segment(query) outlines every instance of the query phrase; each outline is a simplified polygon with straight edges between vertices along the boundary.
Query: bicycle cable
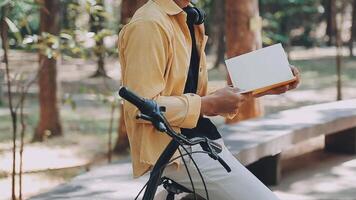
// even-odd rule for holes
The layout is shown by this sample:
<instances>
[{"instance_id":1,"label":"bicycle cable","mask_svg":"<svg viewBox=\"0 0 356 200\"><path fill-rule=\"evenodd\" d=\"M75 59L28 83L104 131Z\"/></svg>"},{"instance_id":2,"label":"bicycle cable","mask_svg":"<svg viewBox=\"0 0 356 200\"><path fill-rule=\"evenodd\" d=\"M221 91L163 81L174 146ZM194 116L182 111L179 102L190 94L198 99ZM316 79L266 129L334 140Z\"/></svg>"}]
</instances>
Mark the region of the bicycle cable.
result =
<instances>
[{"instance_id":1,"label":"bicycle cable","mask_svg":"<svg viewBox=\"0 0 356 200\"><path fill-rule=\"evenodd\" d=\"M178 159L191 154L191 155L193 154L197 154L202 153L200 154L205 154L209 155L209 152L203 151L193 151L195 152L187 153L183 154L174 158L169 162L165 165L160 168L161 169L157 171L152 175L157 175L155 174L161 171L161 170L174 162L174 161L178 160ZM151 180L150 178L141 189L138 194L135 198L135 200L137 200L139 196L140 196L143 191L147 186Z\"/></svg>"},{"instance_id":2,"label":"bicycle cable","mask_svg":"<svg viewBox=\"0 0 356 200\"><path fill-rule=\"evenodd\" d=\"M182 159L187 172L189 178L192 186L192 188L194 195L194 200L197 200L195 188L192 177L191 176L191 175L185 160L183 156ZM182 153L179 147L178 150L180 154L181 156L182 154Z\"/></svg>"},{"instance_id":3,"label":"bicycle cable","mask_svg":"<svg viewBox=\"0 0 356 200\"><path fill-rule=\"evenodd\" d=\"M209 196L207 188L204 177L203 176L197 164L193 158L191 154L189 154L188 150L181 144L180 144L186 153L187 153L194 165L197 170L197 172L198 172L203 184L206 195L206 200L209 200ZM208 156L210 152L207 152Z\"/></svg>"}]
</instances>

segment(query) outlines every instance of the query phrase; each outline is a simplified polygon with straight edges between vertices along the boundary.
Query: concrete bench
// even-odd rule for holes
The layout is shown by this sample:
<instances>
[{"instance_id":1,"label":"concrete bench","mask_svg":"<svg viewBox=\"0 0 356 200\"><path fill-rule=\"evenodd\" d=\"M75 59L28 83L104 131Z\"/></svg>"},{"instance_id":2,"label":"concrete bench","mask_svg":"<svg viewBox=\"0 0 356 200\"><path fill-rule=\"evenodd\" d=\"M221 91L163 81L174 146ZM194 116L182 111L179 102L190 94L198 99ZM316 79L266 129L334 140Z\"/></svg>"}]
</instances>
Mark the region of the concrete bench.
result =
<instances>
[{"instance_id":1,"label":"concrete bench","mask_svg":"<svg viewBox=\"0 0 356 200\"><path fill-rule=\"evenodd\" d=\"M356 153L356 99L309 106L288 110L273 114L260 118L239 123L235 125L226 125L220 128L226 145L239 160L243 164L263 182L268 185L273 185L278 184L281 176L280 157L280 153L296 144L318 136L325 135L325 151L354 154Z\"/></svg>"},{"instance_id":2,"label":"concrete bench","mask_svg":"<svg viewBox=\"0 0 356 200\"><path fill-rule=\"evenodd\" d=\"M356 153L356 100L350 100L310 106L284 111L257 119L247 121L234 125L226 125L220 128L220 130L224 137L225 143L235 156L266 184L276 184L280 178L280 154L285 150L300 142L322 135L326 135L326 150L335 152L352 153ZM45 200L49 199L53 200L66 199L76 200L95 199L123 199L121 200L133 199L137 193L149 178L148 175L136 179L132 179L132 170L130 160L123 160L118 163L98 168L77 177L68 183L62 185L46 193L31 198L31 200ZM187 197L184 199L193 199Z\"/></svg>"}]
</instances>

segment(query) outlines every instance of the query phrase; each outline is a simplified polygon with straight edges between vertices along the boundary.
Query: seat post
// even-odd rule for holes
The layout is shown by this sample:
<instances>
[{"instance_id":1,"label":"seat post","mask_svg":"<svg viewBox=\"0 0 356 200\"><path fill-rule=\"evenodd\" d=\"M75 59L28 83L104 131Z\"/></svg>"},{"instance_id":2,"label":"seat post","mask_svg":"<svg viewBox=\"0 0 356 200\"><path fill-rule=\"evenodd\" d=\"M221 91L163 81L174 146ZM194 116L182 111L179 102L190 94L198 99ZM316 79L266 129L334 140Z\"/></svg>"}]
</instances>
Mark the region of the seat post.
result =
<instances>
[{"instance_id":1,"label":"seat post","mask_svg":"<svg viewBox=\"0 0 356 200\"><path fill-rule=\"evenodd\" d=\"M179 145L176 141L172 139L170 143L167 146L157 161L152 170L150 176L149 182L145 191L143 198L143 200L153 200L156 192L161 180L161 176L163 172L164 168L161 167L165 165L170 161L170 160L179 147Z\"/></svg>"}]
</instances>

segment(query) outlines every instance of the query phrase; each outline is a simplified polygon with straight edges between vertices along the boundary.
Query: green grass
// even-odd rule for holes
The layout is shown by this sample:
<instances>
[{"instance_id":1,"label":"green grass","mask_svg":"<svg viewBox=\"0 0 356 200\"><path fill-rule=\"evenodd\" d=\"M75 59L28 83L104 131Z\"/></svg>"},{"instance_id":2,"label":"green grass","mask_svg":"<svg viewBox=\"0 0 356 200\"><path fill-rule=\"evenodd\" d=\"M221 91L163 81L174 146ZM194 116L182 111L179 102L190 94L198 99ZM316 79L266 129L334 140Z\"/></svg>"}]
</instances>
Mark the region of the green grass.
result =
<instances>
[{"instance_id":1,"label":"green grass","mask_svg":"<svg viewBox=\"0 0 356 200\"><path fill-rule=\"evenodd\" d=\"M108 133L109 123L109 111L107 119L96 119L95 116L88 115L82 114L78 111L69 109L61 109L61 119L63 131L64 135L71 135L79 138L82 136L94 136L106 138ZM12 141L12 133L11 120L9 116L4 117L0 117L0 143L4 143ZM36 109L31 108L28 115L26 116L26 120L27 130L25 134L25 141L30 142L34 133L35 128L38 122L38 115ZM115 116L113 130L113 135L116 136L117 124L117 113ZM16 137L19 138L19 130ZM20 124L18 124L18 130L20 129Z\"/></svg>"},{"instance_id":2,"label":"green grass","mask_svg":"<svg viewBox=\"0 0 356 200\"><path fill-rule=\"evenodd\" d=\"M336 76L336 62L334 58L322 58L324 59L304 60L294 61L292 62L294 65L299 67L302 74L302 82L301 89L322 89L327 87L331 87L335 86L337 77ZM342 80L345 86L349 86L353 87L356 86L356 59L350 58L343 58L342 65Z\"/></svg>"}]
</instances>

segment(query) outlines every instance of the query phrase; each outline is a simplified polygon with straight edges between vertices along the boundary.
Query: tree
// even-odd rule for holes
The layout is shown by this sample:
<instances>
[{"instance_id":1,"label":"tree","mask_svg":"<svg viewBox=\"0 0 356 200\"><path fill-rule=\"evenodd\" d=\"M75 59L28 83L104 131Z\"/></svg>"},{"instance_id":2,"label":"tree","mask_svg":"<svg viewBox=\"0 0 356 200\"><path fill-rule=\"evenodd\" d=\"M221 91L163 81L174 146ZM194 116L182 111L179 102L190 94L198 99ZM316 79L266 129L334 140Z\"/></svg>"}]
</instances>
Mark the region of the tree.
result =
<instances>
[{"instance_id":1,"label":"tree","mask_svg":"<svg viewBox=\"0 0 356 200\"><path fill-rule=\"evenodd\" d=\"M105 53L104 38L101 33L101 32L104 28L105 18L105 14L104 1L102 0L95 0L90 9L90 18L89 22L90 26L90 31L94 33L96 37L94 37L96 45L94 49L94 53L97 58L97 63L98 67L96 72L91 76L93 77L98 77L102 76L104 77L108 77L106 72L105 69Z\"/></svg>"},{"instance_id":2,"label":"tree","mask_svg":"<svg viewBox=\"0 0 356 200\"><path fill-rule=\"evenodd\" d=\"M276 43L283 43L284 47L288 50L288 47L295 45L302 46L311 47L317 42L317 38L312 34L316 28L315 24L320 23L321 9L318 9L320 5L320 0L301 0L297 1L293 0L286 0L282 1L278 0L259 0L259 3L261 16L264 20L263 33L263 43L269 45ZM296 34L294 30L303 30Z\"/></svg>"},{"instance_id":3,"label":"tree","mask_svg":"<svg viewBox=\"0 0 356 200\"><path fill-rule=\"evenodd\" d=\"M128 23L138 8L140 8L143 4L147 2L147 0L122 0L121 11L121 18L120 20L123 25Z\"/></svg>"},{"instance_id":4,"label":"tree","mask_svg":"<svg viewBox=\"0 0 356 200\"><path fill-rule=\"evenodd\" d=\"M74 8L75 7L79 6L79 4L77 0L67 0L62 2L61 11L61 25L62 29L70 29L74 30L76 27L75 28L76 17L78 14Z\"/></svg>"},{"instance_id":5,"label":"tree","mask_svg":"<svg viewBox=\"0 0 356 200\"><path fill-rule=\"evenodd\" d=\"M349 43L350 55L352 57L354 56L353 47L354 45L353 44L355 40L356 34L356 0L353 0L352 3L352 24L350 30L350 39Z\"/></svg>"},{"instance_id":6,"label":"tree","mask_svg":"<svg viewBox=\"0 0 356 200\"><path fill-rule=\"evenodd\" d=\"M225 18L226 26L226 45L227 51L226 53L228 58L234 57L261 48L262 44L261 37L261 18L259 17L259 13L258 0L225 0L225 6L226 14ZM260 102L256 99L246 102L240 109L240 114L235 118L231 120L227 120L228 123L235 122L259 116L262 114ZM228 84L231 85L231 80L228 76Z\"/></svg>"},{"instance_id":7,"label":"tree","mask_svg":"<svg viewBox=\"0 0 356 200\"><path fill-rule=\"evenodd\" d=\"M118 135L114 149L115 152L121 152L125 150L129 147L129 143L127 133L126 127L124 121L124 114L122 105L120 105L120 114L118 130L117 129ZM120 20L123 25L128 23L133 15L134 15L135 11L144 4L148 0L124 0L122 1L121 14L121 20Z\"/></svg>"},{"instance_id":8,"label":"tree","mask_svg":"<svg viewBox=\"0 0 356 200\"><path fill-rule=\"evenodd\" d=\"M337 33L336 20L336 1L334 0L324 0L323 3L325 11L326 22L327 22L326 34L328 37L328 45L330 46L336 43L336 31Z\"/></svg>"},{"instance_id":9,"label":"tree","mask_svg":"<svg viewBox=\"0 0 356 200\"><path fill-rule=\"evenodd\" d=\"M57 85L56 81L57 75L57 69L56 52L59 45L59 40L58 38L60 30L60 0L42 0L42 5L40 11L40 29L41 37L39 55L39 92L40 114L39 122L35 132L34 140L42 141L47 136L57 136L62 135L62 131L57 104Z\"/></svg>"},{"instance_id":10,"label":"tree","mask_svg":"<svg viewBox=\"0 0 356 200\"><path fill-rule=\"evenodd\" d=\"M3 98L4 100L2 86L4 82L4 74L3 70L0 69L0 106L2 106L4 101Z\"/></svg>"},{"instance_id":11,"label":"tree","mask_svg":"<svg viewBox=\"0 0 356 200\"><path fill-rule=\"evenodd\" d=\"M1 7L0 29L0 32L2 44L2 49L4 53L4 56L3 61L5 65L5 69L6 75L8 98L10 114L11 114L12 126L12 133L13 137L12 140L13 144L12 155L13 160L12 161L12 174L11 178L12 182L12 200L16 200L15 187L16 162L16 151L17 123L17 114L13 104L13 99L11 91L10 68L9 70L8 51L9 47L8 40L8 34L9 28L8 23L7 21L10 10L10 8L9 4L7 4Z\"/></svg>"},{"instance_id":12,"label":"tree","mask_svg":"<svg viewBox=\"0 0 356 200\"><path fill-rule=\"evenodd\" d=\"M225 29L224 31L225 23L225 15L224 17L225 10L224 8L225 0L217 0L219 1L214 1L212 7L213 5L212 20L212 24L215 26L210 26L210 40L214 40L212 42L216 44L216 59L214 63L214 68L218 68L218 66L222 63L224 63L225 49Z\"/></svg>"}]
</instances>

